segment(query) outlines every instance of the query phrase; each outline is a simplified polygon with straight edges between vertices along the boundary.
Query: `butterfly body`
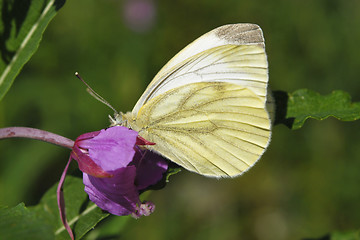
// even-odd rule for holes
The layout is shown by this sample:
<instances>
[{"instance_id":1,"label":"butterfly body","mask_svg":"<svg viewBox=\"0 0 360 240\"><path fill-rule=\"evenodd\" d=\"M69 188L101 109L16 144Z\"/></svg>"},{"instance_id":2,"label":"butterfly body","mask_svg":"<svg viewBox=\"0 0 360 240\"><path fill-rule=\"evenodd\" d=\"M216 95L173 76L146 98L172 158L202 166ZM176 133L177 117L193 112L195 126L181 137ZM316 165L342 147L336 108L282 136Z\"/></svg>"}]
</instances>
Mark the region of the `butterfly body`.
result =
<instances>
[{"instance_id":1,"label":"butterfly body","mask_svg":"<svg viewBox=\"0 0 360 240\"><path fill-rule=\"evenodd\" d=\"M241 174L250 168L258 160L265 150L270 140L271 131L271 123L267 107L267 99L268 67L263 36L260 28L253 24L234 24L220 27L204 35L192 43L179 53L162 68L149 85L131 112L116 116L114 125L123 125L138 131L139 135L148 141L156 143L148 148L189 170L203 175L215 177L233 177Z\"/></svg>"}]
</instances>

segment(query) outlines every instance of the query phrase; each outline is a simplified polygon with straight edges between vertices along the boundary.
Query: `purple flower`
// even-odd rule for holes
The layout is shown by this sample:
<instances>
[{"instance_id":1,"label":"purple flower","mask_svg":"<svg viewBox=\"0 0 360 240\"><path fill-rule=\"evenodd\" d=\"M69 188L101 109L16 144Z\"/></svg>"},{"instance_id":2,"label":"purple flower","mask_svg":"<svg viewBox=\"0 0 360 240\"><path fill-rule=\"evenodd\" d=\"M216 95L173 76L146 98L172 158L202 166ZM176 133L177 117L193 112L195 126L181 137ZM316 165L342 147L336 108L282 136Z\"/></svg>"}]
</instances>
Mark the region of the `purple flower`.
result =
<instances>
[{"instance_id":1,"label":"purple flower","mask_svg":"<svg viewBox=\"0 0 360 240\"><path fill-rule=\"evenodd\" d=\"M156 13L156 8L155 4L153 0L125 0L123 8L123 14L126 25L132 30L136 32L143 33L151 29L155 23Z\"/></svg>"},{"instance_id":2,"label":"purple flower","mask_svg":"<svg viewBox=\"0 0 360 240\"><path fill-rule=\"evenodd\" d=\"M125 127L116 126L110 128L95 132L84 134L78 137L75 142L71 156L78 162L80 170L83 171L83 182L85 185L85 190L88 194L91 201L101 208L115 215L127 215L131 214L135 217L139 217L143 215L148 215L154 210L154 206L149 202L142 204L139 198L139 191L157 183L163 177L163 173L167 170L167 163L164 159L157 155L148 151L141 150L138 145L147 145L152 144L138 136L138 133Z\"/></svg>"},{"instance_id":3,"label":"purple flower","mask_svg":"<svg viewBox=\"0 0 360 240\"><path fill-rule=\"evenodd\" d=\"M167 162L161 157L149 151L140 149L139 145L152 145L156 144L148 141L139 136L137 132L121 126L116 126L98 131L84 134L78 137L74 143L69 160L63 172L57 188L57 197L60 215L62 221L71 238L74 239L72 231L66 219L64 197L62 188L68 168L72 159L74 159L78 162L79 168L83 173L83 182L85 186L85 190L89 196L90 200L102 209L114 215L131 215L135 218L149 215L154 211L155 207L153 203L149 202L141 202L139 198L139 192L160 181L168 167Z\"/></svg>"}]
</instances>

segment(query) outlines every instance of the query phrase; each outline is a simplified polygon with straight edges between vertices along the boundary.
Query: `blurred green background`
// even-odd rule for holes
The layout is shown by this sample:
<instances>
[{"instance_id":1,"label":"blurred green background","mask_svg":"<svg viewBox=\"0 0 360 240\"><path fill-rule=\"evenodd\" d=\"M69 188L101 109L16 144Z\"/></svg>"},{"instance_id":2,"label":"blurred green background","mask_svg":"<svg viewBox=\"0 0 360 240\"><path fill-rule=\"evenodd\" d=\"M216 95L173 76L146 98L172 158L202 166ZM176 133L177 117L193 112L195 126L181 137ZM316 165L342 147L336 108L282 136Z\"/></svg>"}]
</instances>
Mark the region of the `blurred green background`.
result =
<instances>
[{"instance_id":1,"label":"blurred green background","mask_svg":"<svg viewBox=\"0 0 360 240\"><path fill-rule=\"evenodd\" d=\"M130 110L154 75L169 59L190 42L204 33L224 24L248 22L259 24L263 29L269 61L270 85L273 90L293 91L300 88L308 88L326 95L338 88L350 93L355 101L360 101L360 46L360 1L320 0L315 1L261 0L256 1L222 0L181 0L141 0L115 1L73 0L67 2L48 27L38 50L19 75L8 93L0 104L0 127L25 126L43 129L74 139L80 134L101 129L108 126L108 116L112 111L88 95L83 85L73 75L77 70L94 89L120 111ZM332 231L343 231L359 229L360 223L360 151L359 122L341 122L333 119L322 121L309 120L301 130L291 131L284 126L274 126L270 147L259 163L243 176L233 179L215 180L184 171L171 178L171 182L162 190L153 192L147 198L155 202L157 209L153 215L136 220L131 219L124 225L113 225L112 232L120 234L118 239L293 239L321 237ZM69 156L69 151L49 144L28 140L13 139L0 142L0 205L14 206L23 200L27 205L35 205L44 192L58 180ZM88 234L88 239L96 238L96 232Z\"/></svg>"}]
</instances>

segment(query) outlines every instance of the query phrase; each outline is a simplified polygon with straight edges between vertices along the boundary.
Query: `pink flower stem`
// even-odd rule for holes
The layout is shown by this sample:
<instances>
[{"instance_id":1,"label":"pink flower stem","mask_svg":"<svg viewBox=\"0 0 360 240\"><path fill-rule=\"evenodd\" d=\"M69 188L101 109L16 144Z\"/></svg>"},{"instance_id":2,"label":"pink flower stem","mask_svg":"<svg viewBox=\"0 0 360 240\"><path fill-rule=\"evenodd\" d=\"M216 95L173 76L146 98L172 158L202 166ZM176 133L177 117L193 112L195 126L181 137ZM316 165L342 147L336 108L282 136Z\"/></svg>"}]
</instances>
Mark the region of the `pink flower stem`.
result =
<instances>
[{"instance_id":1,"label":"pink flower stem","mask_svg":"<svg viewBox=\"0 0 360 240\"><path fill-rule=\"evenodd\" d=\"M6 128L0 128L0 139L13 138L27 138L34 139L50 143L67 148L72 149L74 143L75 142L70 139L61 136L53 133L38 129L25 127L10 127Z\"/></svg>"},{"instance_id":2,"label":"pink flower stem","mask_svg":"<svg viewBox=\"0 0 360 240\"><path fill-rule=\"evenodd\" d=\"M64 184L67 171L72 159L71 155L59 181L57 189L57 200L59 211L60 216L61 220L71 239L74 240L74 236L72 231L67 221L66 216L65 207L65 203L63 189L63 184Z\"/></svg>"},{"instance_id":3,"label":"pink flower stem","mask_svg":"<svg viewBox=\"0 0 360 240\"><path fill-rule=\"evenodd\" d=\"M0 128L0 139L15 138L27 138L34 139L50 143L67 148L72 149L74 145L74 141L70 139L61 136L53 133L38 129L25 127L10 127L6 128ZM74 236L72 231L66 219L65 207L64 194L62 189L65 179L67 171L72 159L71 154L69 160L63 172L57 188L57 201L61 220L65 228L68 232L72 240L74 240Z\"/></svg>"}]
</instances>

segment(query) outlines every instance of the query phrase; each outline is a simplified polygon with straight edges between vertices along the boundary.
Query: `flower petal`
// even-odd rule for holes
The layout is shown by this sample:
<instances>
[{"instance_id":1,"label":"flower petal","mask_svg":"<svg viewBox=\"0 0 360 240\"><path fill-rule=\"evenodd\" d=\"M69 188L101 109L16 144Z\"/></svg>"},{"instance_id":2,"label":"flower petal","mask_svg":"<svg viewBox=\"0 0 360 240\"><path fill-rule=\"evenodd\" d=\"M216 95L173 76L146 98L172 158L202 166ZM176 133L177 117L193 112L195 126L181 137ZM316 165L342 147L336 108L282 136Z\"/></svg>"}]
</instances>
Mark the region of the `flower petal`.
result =
<instances>
[{"instance_id":1,"label":"flower petal","mask_svg":"<svg viewBox=\"0 0 360 240\"><path fill-rule=\"evenodd\" d=\"M137 132L122 126L117 126L101 130L101 132L93 138L78 142L79 147L84 149L88 149L89 154L90 158L104 170L108 172L117 170L118 168L125 167L131 162L135 153L134 147L138 133Z\"/></svg>"},{"instance_id":2,"label":"flower petal","mask_svg":"<svg viewBox=\"0 0 360 240\"><path fill-rule=\"evenodd\" d=\"M75 159L78 163L79 169L83 172L95 177L103 178L104 177L109 177L113 176L109 173L105 171L91 159L88 155L84 153L79 149L77 145L74 145L73 150L71 153L71 158Z\"/></svg>"},{"instance_id":3,"label":"flower petal","mask_svg":"<svg viewBox=\"0 0 360 240\"><path fill-rule=\"evenodd\" d=\"M90 200L94 202L98 206L102 209L107 211L111 213L111 214L123 216L124 215L128 215L135 212L137 204L140 204L139 195L134 183L136 172L135 166L128 166L130 167L121 168L114 172L112 172L113 176L112 178L98 178L90 176L84 173L83 176L83 182L85 186L85 190L89 196Z\"/></svg>"},{"instance_id":4,"label":"flower petal","mask_svg":"<svg viewBox=\"0 0 360 240\"><path fill-rule=\"evenodd\" d=\"M132 164L136 165L136 178L135 182L138 190L144 189L151 185L155 184L162 179L164 171L165 173L168 167L168 164L164 158L157 154L149 151L143 151L138 148L135 155Z\"/></svg>"},{"instance_id":5,"label":"flower petal","mask_svg":"<svg viewBox=\"0 0 360 240\"><path fill-rule=\"evenodd\" d=\"M157 144L149 141L148 141L142 137L138 135L136 141L136 145L155 145Z\"/></svg>"},{"instance_id":6,"label":"flower petal","mask_svg":"<svg viewBox=\"0 0 360 240\"><path fill-rule=\"evenodd\" d=\"M101 131L93 131L95 132L91 132L80 135L76 140L77 141L81 141L92 138L98 135Z\"/></svg>"}]
</instances>

